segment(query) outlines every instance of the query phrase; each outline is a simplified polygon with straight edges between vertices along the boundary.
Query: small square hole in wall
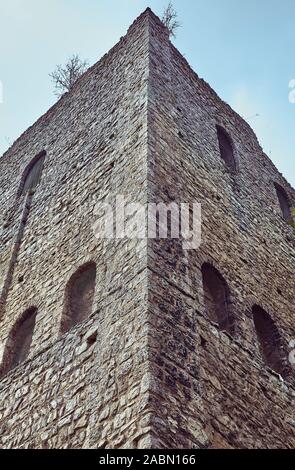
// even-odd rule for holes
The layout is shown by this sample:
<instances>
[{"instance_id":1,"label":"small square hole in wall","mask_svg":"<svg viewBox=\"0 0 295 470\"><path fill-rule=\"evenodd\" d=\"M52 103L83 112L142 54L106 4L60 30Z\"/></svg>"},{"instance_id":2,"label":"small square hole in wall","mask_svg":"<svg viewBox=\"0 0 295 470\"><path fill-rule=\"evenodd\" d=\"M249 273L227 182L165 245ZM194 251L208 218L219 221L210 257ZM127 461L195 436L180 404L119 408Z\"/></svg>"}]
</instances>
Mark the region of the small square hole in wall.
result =
<instances>
[{"instance_id":1,"label":"small square hole in wall","mask_svg":"<svg viewBox=\"0 0 295 470\"><path fill-rule=\"evenodd\" d=\"M204 348L205 348L207 344L207 341L201 336L200 335L200 339L201 347Z\"/></svg>"},{"instance_id":2,"label":"small square hole in wall","mask_svg":"<svg viewBox=\"0 0 295 470\"><path fill-rule=\"evenodd\" d=\"M92 334L92 335L87 338L87 347L89 348L93 346L96 342L97 338L97 331Z\"/></svg>"}]
</instances>

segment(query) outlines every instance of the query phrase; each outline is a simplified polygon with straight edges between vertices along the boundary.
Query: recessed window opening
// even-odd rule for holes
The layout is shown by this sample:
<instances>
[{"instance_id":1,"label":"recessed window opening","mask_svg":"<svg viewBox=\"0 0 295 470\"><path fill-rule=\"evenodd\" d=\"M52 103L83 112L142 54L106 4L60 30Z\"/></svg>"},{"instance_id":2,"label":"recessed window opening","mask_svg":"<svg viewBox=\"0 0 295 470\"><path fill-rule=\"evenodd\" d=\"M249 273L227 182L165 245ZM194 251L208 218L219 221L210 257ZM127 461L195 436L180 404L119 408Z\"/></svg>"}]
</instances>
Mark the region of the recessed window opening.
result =
<instances>
[{"instance_id":1,"label":"recessed window opening","mask_svg":"<svg viewBox=\"0 0 295 470\"><path fill-rule=\"evenodd\" d=\"M74 326L82 322L89 317L92 312L93 301L94 299L96 275L96 263L90 262L81 267L71 278L66 288L65 297L65 302L61 325L61 333L64 333Z\"/></svg>"},{"instance_id":2,"label":"recessed window opening","mask_svg":"<svg viewBox=\"0 0 295 470\"><path fill-rule=\"evenodd\" d=\"M220 153L220 155L223 160L231 172L235 172L236 170L236 164L234 156L233 146L230 138L226 131L220 126L217 126L217 131Z\"/></svg>"},{"instance_id":3,"label":"recessed window opening","mask_svg":"<svg viewBox=\"0 0 295 470\"><path fill-rule=\"evenodd\" d=\"M46 155L46 151L43 151L34 158L25 171L20 189L19 194L22 195L26 194L27 192L35 190L39 183L41 178L43 168Z\"/></svg>"},{"instance_id":4,"label":"recessed window opening","mask_svg":"<svg viewBox=\"0 0 295 470\"><path fill-rule=\"evenodd\" d=\"M202 267L202 275L203 281L204 297L206 312L210 320L218 324L220 329L230 332L229 307L229 297L228 288L225 280L215 267L206 263Z\"/></svg>"},{"instance_id":5,"label":"recessed window opening","mask_svg":"<svg viewBox=\"0 0 295 470\"><path fill-rule=\"evenodd\" d=\"M285 220L290 221L291 219L291 210L288 196L286 192L279 184L275 183L275 187L277 195L278 200L282 214Z\"/></svg>"},{"instance_id":6,"label":"recessed window opening","mask_svg":"<svg viewBox=\"0 0 295 470\"><path fill-rule=\"evenodd\" d=\"M252 308L253 319L259 343L261 354L267 366L279 374L284 376L286 372L286 365L284 359L284 354L280 335L275 323L271 317L264 309L257 305Z\"/></svg>"}]
</instances>

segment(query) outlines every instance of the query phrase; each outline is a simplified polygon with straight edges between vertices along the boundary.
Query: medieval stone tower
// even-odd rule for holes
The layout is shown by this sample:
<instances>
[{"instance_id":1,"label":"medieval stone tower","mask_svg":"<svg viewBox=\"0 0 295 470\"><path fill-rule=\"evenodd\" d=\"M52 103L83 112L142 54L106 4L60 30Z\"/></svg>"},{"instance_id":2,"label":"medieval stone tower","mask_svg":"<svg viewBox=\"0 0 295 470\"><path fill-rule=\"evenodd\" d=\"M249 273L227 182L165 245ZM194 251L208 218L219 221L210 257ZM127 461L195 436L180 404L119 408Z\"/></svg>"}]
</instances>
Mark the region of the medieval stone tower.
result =
<instances>
[{"instance_id":1,"label":"medieval stone tower","mask_svg":"<svg viewBox=\"0 0 295 470\"><path fill-rule=\"evenodd\" d=\"M294 290L295 232L289 222L295 201L295 192L263 152L251 128L199 78L169 40L167 30L149 8L135 21L124 38L77 82L74 88L23 134L0 160L1 241L0 250L1 379L0 384L0 446L6 448L263 448L295 447L295 372L289 359L289 344L295 337L294 314ZM198 250L183 250L181 240L115 239L97 239L93 233L95 203L120 195L127 195L134 203L199 201L202 205L202 244Z\"/></svg>"}]
</instances>

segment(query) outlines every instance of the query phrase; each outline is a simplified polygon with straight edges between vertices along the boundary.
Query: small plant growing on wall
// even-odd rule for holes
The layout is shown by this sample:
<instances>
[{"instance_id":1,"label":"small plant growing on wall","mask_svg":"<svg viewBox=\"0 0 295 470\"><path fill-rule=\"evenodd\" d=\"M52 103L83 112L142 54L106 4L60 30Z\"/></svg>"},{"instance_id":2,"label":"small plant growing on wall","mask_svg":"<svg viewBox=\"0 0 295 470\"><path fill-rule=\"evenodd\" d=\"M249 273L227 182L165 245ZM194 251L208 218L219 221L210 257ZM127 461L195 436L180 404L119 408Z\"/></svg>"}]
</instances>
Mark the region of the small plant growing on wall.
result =
<instances>
[{"instance_id":1,"label":"small plant growing on wall","mask_svg":"<svg viewBox=\"0 0 295 470\"><path fill-rule=\"evenodd\" d=\"M295 230L295 207L293 208L291 208L291 215L290 224Z\"/></svg>"},{"instance_id":2,"label":"small plant growing on wall","mask_svg":"<svg viewBox=\"0 0 295 470\"><path fill-rule=\"evenodd\" d=\"M169 3L165 10L164 10L162 18L162 21L168 30L169 32L169 36L175 38L176 38L176 33L181 24L178 20L178 15L176 11L173 6L172 2L170 0Z\"/></svg>"},{"instance_id":3,"label":"small plant growing on wall","mask_svg":"<svg viewBox=\"0 0 295 470\"><path fill-rule=\"evenodd\" d=\"M88 68L88 61L81 60L79 56L76 54L69 58L67 62L64 66L58 65L53 73L49 74L53 82L55 89L55 93L59 98L65 93L71 90L76 82Z\"/></svg>"}]
</instances>

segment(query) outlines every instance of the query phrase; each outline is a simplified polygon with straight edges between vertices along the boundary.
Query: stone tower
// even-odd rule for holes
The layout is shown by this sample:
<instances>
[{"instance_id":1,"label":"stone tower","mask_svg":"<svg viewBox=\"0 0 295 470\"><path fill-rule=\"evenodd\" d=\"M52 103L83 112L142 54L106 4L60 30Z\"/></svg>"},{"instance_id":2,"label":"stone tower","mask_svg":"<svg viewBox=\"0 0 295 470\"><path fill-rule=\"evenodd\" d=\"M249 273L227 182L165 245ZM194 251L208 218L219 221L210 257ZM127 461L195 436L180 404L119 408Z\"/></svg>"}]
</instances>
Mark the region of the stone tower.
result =
<instances>
[{"instance_id":1,"label":"stone tower","mask_svg":"<svg viewBox=\"0 0 295 470\"><path fill-rule=\"evenodd\" d=\"M135 21L124 38L77 82L73 90L67 94L18 139L0 160L1 241L0 250L1 377L0 388L0 446L6 448L263 448L295 447L294 376L289 345L294 338L294 259L295 233L290 223L291 207L295 205L295 192L263 152L251 128L199 78L169 40L167 30L149 8ZM95 238L93 230L96 202L114 198L125 194L133 203L162 202L198 202L202 204L202 244L198 250L184 250L180 239Z\"/></svg>"}]
</instances>

